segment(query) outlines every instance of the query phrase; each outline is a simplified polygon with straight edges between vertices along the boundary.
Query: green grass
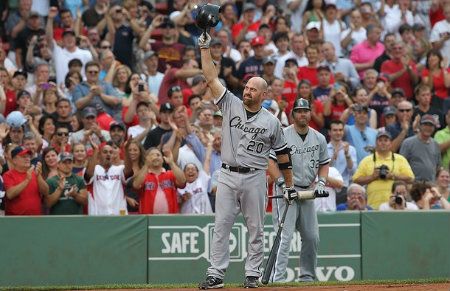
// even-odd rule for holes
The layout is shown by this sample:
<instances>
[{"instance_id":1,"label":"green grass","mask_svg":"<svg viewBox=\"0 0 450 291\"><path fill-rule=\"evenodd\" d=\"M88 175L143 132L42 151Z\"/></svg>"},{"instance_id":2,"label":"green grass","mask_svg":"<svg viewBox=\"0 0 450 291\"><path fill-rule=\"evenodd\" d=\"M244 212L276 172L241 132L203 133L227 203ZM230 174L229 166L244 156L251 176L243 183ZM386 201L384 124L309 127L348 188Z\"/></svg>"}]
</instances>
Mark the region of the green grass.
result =
<instances>
[{"instance_id":1,"label":"green grass","mask_svg":"<svg viewBox=\"0 0 450 291\"><path fill-rule=\"evenodd\" d=\"M22 286L18 287L0 286L0 290L76 290L117 289L172 289L193 288L197 288L198 284L122 284L110 284L106 285L71 286L40 286L36 287L32 286ZM394 285L417 284L427 284L450 283L450 278L436 278L432 279L397 280L375 280L353 281L346 282L334 281L323 282L305 283L279 283L266 285L272 287L295 287L318 286L331 286L354 285ZM226 284L225 287L230 288L241 287L241 284Z\"/></svg>"}]
</instances>

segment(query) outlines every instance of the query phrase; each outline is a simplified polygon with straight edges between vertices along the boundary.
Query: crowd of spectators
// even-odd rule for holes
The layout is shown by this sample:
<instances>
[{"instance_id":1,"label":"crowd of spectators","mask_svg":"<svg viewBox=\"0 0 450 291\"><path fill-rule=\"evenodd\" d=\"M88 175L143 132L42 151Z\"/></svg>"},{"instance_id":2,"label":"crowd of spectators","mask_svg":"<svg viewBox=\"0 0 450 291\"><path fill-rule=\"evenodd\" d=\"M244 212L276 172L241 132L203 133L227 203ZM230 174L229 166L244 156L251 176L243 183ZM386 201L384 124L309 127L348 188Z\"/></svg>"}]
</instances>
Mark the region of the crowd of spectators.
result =
<instances>
[{"instance_id":1,"label":"crowd of spectators","mask_svg":"<svg viewBox=\"0 0 450 291\"><path fill-rule=\"evenodd\" d=\"M203 214L214 213L216 184L220 181L221 157L221 133L222 114L214 103L199 63L197 41L202 32L195 24L198 0L10 0L0 2L0 172L0 215L84 214L93 215L160 214L170 213ZM240 97L245 81L254 76L262 76L270 85L263 107L273 113L285 127L290 125L292 108L296 98L306 98L311 104L311 127L327 136L331 164L327 187L331 197L315 200L317 211L450 209L449 185L450 139L450 0L218 0L209 2L222 6L219 25L211 29L211 54L221 80L231 92Z\"/></svg>"}]
</instances>

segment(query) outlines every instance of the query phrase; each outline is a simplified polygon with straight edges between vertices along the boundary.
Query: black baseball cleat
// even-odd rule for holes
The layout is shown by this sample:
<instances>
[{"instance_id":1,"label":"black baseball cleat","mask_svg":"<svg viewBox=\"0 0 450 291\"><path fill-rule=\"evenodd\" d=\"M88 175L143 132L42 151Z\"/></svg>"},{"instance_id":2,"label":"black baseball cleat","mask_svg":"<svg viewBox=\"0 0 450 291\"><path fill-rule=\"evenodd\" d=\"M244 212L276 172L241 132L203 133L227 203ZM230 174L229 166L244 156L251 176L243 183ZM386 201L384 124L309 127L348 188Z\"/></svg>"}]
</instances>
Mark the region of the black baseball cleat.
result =
<instances>
[{"instance_id":1,"label":"black baseball cleat","mask_svg":"<svg viewBox=\"0 0 450 291\"><path fill-rule=\"evenodd\" d=\"M258 277L252 276L247 276L244 283L244 288L258 288Z\"/></svg>"},{"instance_id":2,"label":"black baseball cleat","mask_svg":"<svg viewBox=\"0 0 450 291\"><path fill-rule=\"evenodd\" d=\"M199 284L199 289L205 290L208 289L216 289L223 288L224 286L223 280L219 278L211 276L208 276L205 281Z\"/></svg>"}]
</instances>

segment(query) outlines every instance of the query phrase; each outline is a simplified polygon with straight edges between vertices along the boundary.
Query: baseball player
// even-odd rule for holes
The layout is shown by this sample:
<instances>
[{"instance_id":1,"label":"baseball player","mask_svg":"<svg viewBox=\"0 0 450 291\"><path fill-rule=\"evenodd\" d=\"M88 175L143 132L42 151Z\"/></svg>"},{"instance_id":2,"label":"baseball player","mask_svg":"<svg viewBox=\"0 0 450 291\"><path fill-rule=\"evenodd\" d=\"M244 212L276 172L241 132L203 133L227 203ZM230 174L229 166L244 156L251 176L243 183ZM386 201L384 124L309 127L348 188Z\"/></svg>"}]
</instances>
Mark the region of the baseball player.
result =
<instances>
[{"instance_id":1,"label":"baseball player","mask_svg":"<svg viewBox=\"0 0 450 291\"><path fill-rule=\"evenodd\" d=\"M222 288L224 276L229 263L229 238L231 229L238 214L242 212L248 231L248 252L245 265L245 277L244 288L258 288L258 279L262 274L260 267L264 259L263 232L267 188L265 171L267 167L270 151L274 150L278 160L278 165L286 181L283 192L287 199L295 199L296 194L292 181L292 164L281 124L275 116L261 107L262 101L267 96L267 83L261 77L253 77L247 83L243 92L243 101L234 95L221 84L209 50L211 38L205 31L200 37L198 42L201 50L201 60L203 71L215 102L221 110L223 115L222 132L222 167L218 180L218 188L216 194L216 202L215 225L211 249L211 264L207 271L207 279L198 285L200 289Z\"/></svg>"},{"instance_id":2,"label":"baseball player","mask_svg":"<svg viewBox=\"0 0 450 291\"><path fill-rule=\"evenodd\" d=\"M308 100L301 98L295 101L292 113L293 124L283 130L285 134L292 159L294 179L294 186L296 191L315 189L316 193L322 194L326 191L325 186L328 173L330 160L327 149L327 142L323 135L308 125L311 118L311 109ZM271 278L271 282L283 282L285 279L291 241L295 228L300 232L302 243L300 255L300 276L299 281L314 281L316 277L315 270L317 262L316 258L318 249L319 239L318 224L314 200L301 200L296 199L288 210L281 236L281 240L276 262ZM273 215L275 231L277 231L278 225L277 221L286 207L286 200L277 198L273 205ZM277 187L283 186L284 182L275 164L271 162L269 166L269 172L275 180ZM318 183L315 182L318 175Z\"/></svg>"}]
</instances>

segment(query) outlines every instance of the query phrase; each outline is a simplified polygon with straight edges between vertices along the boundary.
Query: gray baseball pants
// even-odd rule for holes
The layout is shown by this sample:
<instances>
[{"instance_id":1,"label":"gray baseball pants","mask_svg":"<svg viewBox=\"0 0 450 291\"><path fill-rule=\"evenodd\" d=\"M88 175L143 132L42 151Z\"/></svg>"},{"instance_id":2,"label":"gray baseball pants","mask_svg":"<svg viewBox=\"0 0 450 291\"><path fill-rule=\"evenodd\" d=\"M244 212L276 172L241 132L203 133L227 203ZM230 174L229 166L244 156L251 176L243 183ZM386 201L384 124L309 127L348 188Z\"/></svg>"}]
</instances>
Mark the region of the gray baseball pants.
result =
<instances>
[{"instance_id":1,"label":"gray baseball pants","mask_svg":"<svg viewBox=\"0 0 450 291\"><path fill-rule=\"evenodd\" d=\"M318 223L313 199L300 201L296 200L289 207L282 232L280 245L274 269L271 276L271 282L284 282L286 278L286 269L288 264L290 244L295 230L300 231L301 240L300 263L300 274L299 281L307 282L316 280L316 275L315 271L317 263L317 256L319 241ZM276 232L278 229L278 218L280 220L286 206L285 199L273 199L273 225ZM301 189L296 189L297 191Z\"/></svg>"},{"instance_id":2,"label":"gray baseball pants","mask_svg":"<svg viewBox=\"0 0 450 291\"><path fill-rule=\"evenodd\" d=\"M260 277L262 274L260 267L264 259L263 240L264 235L263 231L265 210L267 197L267 189L266 174L264 170L257 170L246 173L242 173L232 172L226 169L221 169L218 181L218 188L216 194L216 203L215 224L211 248L211 265L207 271L207 276L212 276L223 279L227 268L229 264L230 255L229 248L229 238L232 227L238 214L242 212L248 232L248 239L247 256L245 264L245 276L251 276Z\"/></svg>"}]
</instances>

